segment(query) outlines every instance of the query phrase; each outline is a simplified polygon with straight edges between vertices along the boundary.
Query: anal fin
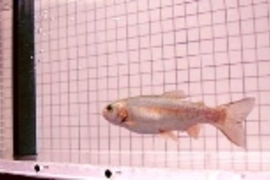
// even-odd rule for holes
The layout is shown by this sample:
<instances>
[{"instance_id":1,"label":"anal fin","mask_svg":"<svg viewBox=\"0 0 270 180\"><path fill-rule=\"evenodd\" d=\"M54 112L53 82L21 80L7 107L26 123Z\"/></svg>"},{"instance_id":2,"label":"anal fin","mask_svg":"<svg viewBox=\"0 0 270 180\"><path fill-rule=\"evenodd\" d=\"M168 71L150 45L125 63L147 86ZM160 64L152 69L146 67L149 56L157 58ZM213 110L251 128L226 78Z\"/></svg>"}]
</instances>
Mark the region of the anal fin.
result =
<instances>
[{"instance_id":1,"label":"anal fin","mask_svg":"<svg viewBox=\"0 0 270 180\"><path fill-rule=\"evenodd\" d=\"M197 139L199 136L200 131L201 127L198 123L197 125L192 126L187 129L186 131L190 137L195 138L193 139Z\"/></svg>"}]
</instances>

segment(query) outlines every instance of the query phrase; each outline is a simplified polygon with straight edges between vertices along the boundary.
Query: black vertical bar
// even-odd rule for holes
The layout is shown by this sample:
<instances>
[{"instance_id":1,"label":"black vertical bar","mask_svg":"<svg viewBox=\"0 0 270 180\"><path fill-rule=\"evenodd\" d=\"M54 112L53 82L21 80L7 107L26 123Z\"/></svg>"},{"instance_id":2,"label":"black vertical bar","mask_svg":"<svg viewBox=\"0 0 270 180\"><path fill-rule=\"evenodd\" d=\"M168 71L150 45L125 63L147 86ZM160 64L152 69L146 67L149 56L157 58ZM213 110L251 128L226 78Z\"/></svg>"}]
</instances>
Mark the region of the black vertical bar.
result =
<instances>
[{"instance_id":1,"label":"black vertical bar","mask_svg":"<svg viewBox=\"0 0 270 180\"><path fill-rule=\"evenodd\" d=\"M19 160L26 159L32 159L36 157L36 115L35 84L34 53L34 0L13 0L13 69L13 134L14 158Z\"/></svg>"}]
</instances>

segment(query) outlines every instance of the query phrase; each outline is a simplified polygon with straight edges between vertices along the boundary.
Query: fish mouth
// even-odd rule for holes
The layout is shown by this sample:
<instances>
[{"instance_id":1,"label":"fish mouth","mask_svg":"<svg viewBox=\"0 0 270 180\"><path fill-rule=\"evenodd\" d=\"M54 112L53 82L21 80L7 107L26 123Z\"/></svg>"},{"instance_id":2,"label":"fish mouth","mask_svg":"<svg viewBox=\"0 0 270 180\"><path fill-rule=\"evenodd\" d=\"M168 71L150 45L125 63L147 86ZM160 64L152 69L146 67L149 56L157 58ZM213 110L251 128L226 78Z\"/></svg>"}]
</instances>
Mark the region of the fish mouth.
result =
<instances>
[{"instance_id":1,"label":"fish mouth","mask_svg":"<svg viewBox=\"0 0 270 180\"><path fill-rule=\"evenodd\" d=\"M102 112L103 117L106 119L107 119L107 114L105 108Z\"/></svg>"}]
</instances>

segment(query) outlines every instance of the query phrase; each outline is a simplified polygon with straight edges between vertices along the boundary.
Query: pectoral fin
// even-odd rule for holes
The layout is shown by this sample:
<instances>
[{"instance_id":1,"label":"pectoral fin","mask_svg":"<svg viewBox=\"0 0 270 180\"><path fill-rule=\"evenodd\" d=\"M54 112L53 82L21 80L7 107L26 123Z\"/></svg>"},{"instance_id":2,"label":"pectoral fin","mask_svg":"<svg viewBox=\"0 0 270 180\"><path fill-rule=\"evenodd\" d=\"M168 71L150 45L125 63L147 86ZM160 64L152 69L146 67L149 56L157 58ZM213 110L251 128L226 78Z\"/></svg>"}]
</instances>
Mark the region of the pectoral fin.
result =
<instances>
[{"instance_id":1,"label":"pectoral fin","mask_svg":"<svg viewBox=\"0 0 270 180\"><path fill-rule=\"evenodd\" d=\"M117 115L118 115L118 117L124 122L127 118L127 114L128 116L127 110L124 108L120 108Z\"/></svg>"},{"instance_id":2,"label":"pectoral fin","mask_svg":"<svg viewBox=\"0 0 270 180\"><path fill-rule=\"evenodd\" d=\"M199 136L201 126L198 124L190 127L186 130L189 136L195 139L197 139Z\"/></svg>"},{"instance_id":3,"label":"pectoral fin","mask_svg":"<svg viewBox=\"0 0 270 180\"><path fill-rule=\"evenodd\" d=\"M119 109L118 116L121 120L121 123L126 125L130 127L134 127L136 124L136 122L132 120L129 118L128 119L128 114L127 110L123 107Z\"/></svg>"},{"instance_id":4,"label":"pectoral fin","mask_svg":"<svg viewBox=\"0 0 270 180\"><path fill-rule=\"evenodd\" d=\"M169 131L159 130L159 134L162 138L163 137L167 139L168 138L176 142L178 142L178 137L171 131Z\"/></svg>"},{"instance_id":5,"label":"pectoral fin","mask_svg":"<svg viewBox=\"0 0 270 180\"><path fill-rule=\"evenodd\" d=\"M162 95L162 96L170 98L181 98L179 99L186 98L187 97L183 91L181 90L176 90L174 91L164 92Z\"/></svg>"},{"instance_id":6,"label":"pectoral fin","mask_svg":"<svg viewBox=\"0 0 270 180\"><path fill-rule=\"evenodd\" d=\"M130 127L134 127L136 124L136 122L131 120L126 120L128 121L123 122Z\"/></svg>"}]
</instances>

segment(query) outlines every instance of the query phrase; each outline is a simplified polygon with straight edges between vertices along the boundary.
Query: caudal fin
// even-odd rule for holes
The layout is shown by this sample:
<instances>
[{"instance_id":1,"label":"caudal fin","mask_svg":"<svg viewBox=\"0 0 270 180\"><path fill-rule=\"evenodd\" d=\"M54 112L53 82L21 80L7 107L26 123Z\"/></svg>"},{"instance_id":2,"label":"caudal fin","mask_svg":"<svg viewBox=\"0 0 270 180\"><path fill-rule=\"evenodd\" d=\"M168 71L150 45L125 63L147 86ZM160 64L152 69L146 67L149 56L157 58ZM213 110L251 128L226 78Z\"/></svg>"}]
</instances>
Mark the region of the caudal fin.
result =
<instances>
[{"instance_id":1,"label":"caudal fin","mask_svg":"<svg viewBox=\"0 0 270 180\"><path fill-rule=\"evenodd\" d=\"M238 146L240 146L244 148L246 147L246 138L242 123L246 118L249 114L253 108L255 103L255 99L253 98L244 98L244 99L227 104L220 106L225 109L225 119L218 121L218 122L215 126L220 129L227 138L232 142Z\"/></svg>"}]
</instances>

